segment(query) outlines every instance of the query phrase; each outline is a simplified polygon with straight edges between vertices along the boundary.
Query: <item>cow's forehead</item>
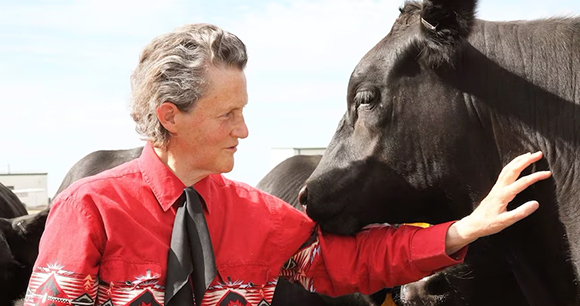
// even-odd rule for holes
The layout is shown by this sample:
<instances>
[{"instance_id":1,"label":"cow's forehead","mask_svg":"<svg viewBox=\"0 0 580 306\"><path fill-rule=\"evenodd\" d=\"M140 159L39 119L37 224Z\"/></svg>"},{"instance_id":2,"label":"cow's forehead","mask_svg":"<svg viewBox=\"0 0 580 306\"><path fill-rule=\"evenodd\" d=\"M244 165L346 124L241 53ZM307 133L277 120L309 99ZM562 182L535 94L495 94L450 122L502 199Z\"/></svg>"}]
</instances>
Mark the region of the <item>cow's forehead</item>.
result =
<instances>
[{"instance_id":1,"label":"cow's forehead","mask_svg":"<svg viewBox=\"0 0 580 306\"><path fill-rule=\"evenodd\" d=\"M390 32L394 34L397 32L406 29L410 25L418 22L420 17L420 13L422 5L421 3L413 1L407 1L404 6L400 8L401 13L396 20Z\"/></svg>"},{"instance_id":2,"label":"cow's forehead","mask_svg":"<svg viewBox=\"0 0 580 306\"><path fill-rule=\"evenodd\" d=\"M387 86L387 80L393 71L395 66L403 64L403 66L408 59L415 60L414 57L409 58L408 54L414 50L413 44L413 40L416 34L415 31L410 31L405 35L398 35L394 36L389 34L367 53L356 66L351 76L351 83L349 87L354 90L359 87L361 83L370 84L374 84L379 87Z\"/></svg>"},{"instance_id":3,"label":"cow's forehead","mask_svg":"<svg viewBox=\"0 0 580 306\"><path fill-rule=\"evenodd\" d=\"M393 67L398 60L403 60L408 52L413 49L413 42L417 40L420 33L420 10L421 4L416 2L407 2L403 8L401 8L401 13L395 22L390 32L382 39L370 50L364 56L356 67L353 73L353 78L363 78L368 75L374 77L374 72L380 72L383 74Z\"/></svg>"}]
</instances>

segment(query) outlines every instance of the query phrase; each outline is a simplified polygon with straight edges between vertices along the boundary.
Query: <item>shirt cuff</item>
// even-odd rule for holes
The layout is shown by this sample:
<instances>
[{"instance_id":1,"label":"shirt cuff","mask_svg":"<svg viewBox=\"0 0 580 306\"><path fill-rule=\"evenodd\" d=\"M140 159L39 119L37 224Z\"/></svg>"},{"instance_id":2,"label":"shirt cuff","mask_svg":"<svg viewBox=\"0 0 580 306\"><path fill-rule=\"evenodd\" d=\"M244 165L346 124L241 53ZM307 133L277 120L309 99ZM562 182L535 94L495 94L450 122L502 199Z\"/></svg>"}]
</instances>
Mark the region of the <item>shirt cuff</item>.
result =
<instances>
[{"instance_id":1,"label":"shirt cuff","mask_svg":"<svg viewBox=\"0 0 580 306\"><path fill-rule=\"evenodd\" d=\"M445 241L448 228L457 221L451 221L449 222L440 224L417 230L411 240L411 247L410 247L412 263L420 270L424 272L435 272L456 264L462 263L467 252L467 246L458 251L450 256L445 253Z\"/></svg>"}]
</instances>

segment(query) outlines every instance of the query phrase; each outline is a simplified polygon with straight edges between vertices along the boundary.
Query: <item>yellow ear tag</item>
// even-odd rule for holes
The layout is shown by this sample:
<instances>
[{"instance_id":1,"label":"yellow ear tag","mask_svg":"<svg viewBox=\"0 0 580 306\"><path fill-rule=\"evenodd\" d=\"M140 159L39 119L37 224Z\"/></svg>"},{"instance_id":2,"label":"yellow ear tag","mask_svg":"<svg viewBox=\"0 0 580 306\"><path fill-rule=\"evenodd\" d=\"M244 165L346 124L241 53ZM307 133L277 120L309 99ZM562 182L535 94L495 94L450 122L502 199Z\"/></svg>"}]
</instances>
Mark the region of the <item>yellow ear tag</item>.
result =
<instances>
[{"instance_id":1,"label":"yellow ear tag","mask_svg":"<svg viewBox=\"0 0 580 306\"><path fill-rule=\"evenodd\" d=\"M418 223L404 223L404 225L415 226L419 227L426 228L431 226L431 224L420 222L416 222Z\"/></svg>"},{"instance_id":2,"label":"yellow ear tag","mask_svg":"<svg viewBox=\"0 0 580 306\"><path fill-rule=\"evenodd\" d=\"M397 306L393 300L392 296L393 295L389 292L386 297L384 301L381 305L382 306Z\"/></svg>"}]
</instances>

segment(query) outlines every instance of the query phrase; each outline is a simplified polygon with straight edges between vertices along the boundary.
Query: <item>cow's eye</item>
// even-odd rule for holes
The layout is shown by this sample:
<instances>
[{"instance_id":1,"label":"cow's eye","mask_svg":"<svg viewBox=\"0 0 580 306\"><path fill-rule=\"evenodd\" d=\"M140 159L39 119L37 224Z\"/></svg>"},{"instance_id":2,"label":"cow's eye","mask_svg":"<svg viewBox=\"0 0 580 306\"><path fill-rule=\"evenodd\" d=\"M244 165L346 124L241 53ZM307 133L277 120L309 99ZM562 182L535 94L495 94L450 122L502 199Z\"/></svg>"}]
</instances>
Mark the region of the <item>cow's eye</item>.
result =
<instances>
[{"instance_id":1,"label":"cow's eye","mask_svg":"<svg viewBox=\"0 0 580 306\"><path fill-rule=\"evenodd\" d=\"M357 92L354 98L356 105L360 105L369 104L374 100L376 95L374 91L370 90L362 90Z\"/></svg>"}]
</instances>

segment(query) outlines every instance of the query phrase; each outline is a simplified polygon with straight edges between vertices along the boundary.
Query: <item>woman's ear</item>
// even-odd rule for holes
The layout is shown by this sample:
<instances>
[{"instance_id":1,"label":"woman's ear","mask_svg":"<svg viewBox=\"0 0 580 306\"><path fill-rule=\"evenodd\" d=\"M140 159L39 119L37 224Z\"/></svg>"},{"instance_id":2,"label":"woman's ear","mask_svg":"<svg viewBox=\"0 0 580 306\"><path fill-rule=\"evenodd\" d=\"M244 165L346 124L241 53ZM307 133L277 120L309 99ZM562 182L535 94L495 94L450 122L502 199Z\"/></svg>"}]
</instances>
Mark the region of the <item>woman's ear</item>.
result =
<instances>
[{"instance_id":1,"label":"woman's ear","mask_svg":"<svg viewBox=\"0 0 580 306\"><path fill-rule=\"evenodd\" d=\"M177 132L176 123L176 117L180 111L176 106L176 105L170 102L165 102L157 108L157 115L158 119L163 127L171 134L175 134Z\"/></svg>"}]
</instances>

